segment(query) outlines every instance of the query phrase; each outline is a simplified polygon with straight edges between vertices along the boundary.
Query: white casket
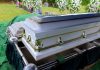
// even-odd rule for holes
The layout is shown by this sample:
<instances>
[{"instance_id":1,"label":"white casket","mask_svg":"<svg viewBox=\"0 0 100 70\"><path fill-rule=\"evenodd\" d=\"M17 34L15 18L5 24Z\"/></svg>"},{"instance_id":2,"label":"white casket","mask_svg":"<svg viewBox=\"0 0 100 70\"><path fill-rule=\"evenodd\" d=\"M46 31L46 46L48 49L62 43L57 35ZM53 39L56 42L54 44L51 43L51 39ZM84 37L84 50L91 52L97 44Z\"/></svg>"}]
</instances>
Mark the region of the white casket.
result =
<instances>
[{"instance_id":1,"label":"white casket","mask_svg":"<svg viewBox=\"0 0 100 70\"><path fill-rule=\"evenodd\" d=\"M100 14L96 13L92 14L93 13L84 14L85 13L81 14L75 14L69 15L53 16L41 16L28 18L25 21L17 22L8 27L8 33L10 37L17 37L19 41L23 41L22 42L34 58L37 61L47 57L64 51L75 47L83 44L94 40L100 38Z\"/></svg>"}]
</instances>

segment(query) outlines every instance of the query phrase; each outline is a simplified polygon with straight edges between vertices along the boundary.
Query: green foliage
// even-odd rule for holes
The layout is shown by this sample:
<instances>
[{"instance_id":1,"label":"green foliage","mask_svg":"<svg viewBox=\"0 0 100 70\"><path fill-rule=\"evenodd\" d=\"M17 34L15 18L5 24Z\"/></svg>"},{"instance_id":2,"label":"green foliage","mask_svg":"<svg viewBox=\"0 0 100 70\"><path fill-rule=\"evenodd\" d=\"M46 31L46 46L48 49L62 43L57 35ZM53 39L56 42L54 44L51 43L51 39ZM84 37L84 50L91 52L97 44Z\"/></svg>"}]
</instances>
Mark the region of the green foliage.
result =
<instances>
[{"instance_id":1,"label":"green foliage","mask_svg":"<svg viewBox=\"0 0 100 70\"><path fill-rule=\"evenodd\" d=\"M47 0L48 3L55 3L55 0Z\"/></svg>"},{"instance_id":2,"label":"green foliage","mask_svg":"<svg viewBox=\"0 0 100 70\"><path fill-rule=\"evenodd\" d=\"M61 12L65 10L66 10L66 6L67 4L66 0L55 0L56 3L60 11Z\"/></svg>"},{"instance_id":3,"label":"green foliage","mask_svg":"<svg viewBox=\"0 0 100 70\"><path fill-rule=\"evenodd\" d=\"M80 9L81 4L81 0L67 0L68 4L67 7L70 12L71 13L75 13L79 11Z\"/></svg>"},{"instance_id":4,"label":"green foliage","mask_svg":"<svg viewBox=\"0 0 100 70\"><path fill-rule=\"evenodd\" d=\"M45 2L47 2L52 5L53 4L55 4L55 0L42 0L43 4Z\"/></svg>"},{"instance_id":5,"label":"green foliage","mask_svg":"<svg viewBox=\"0 0 100 70\"><path fill-rule=\"evenodd\" d=\"M65 0L69 3L67 4L71 4L72 0Z\"/></svg>"},{"instance_id":6,"label":"green foliage","mask_svg":"<svg viewBox=\"0 0 100 70\"><path fill-rule=\"evenodd\" d=\"M91 3L90 3L88 8L89 12L99 12L99 7L100 5L99 0L91 0Z\"/></svg>"},{"instance_id":7,"label":"green foliage","mask_svg":"<svg viewBox=\"0 0 100 70\"><path fill-rule=\"evenodd\" d=\"M81 4L85 6L87 6L90 2L90 0L82 0L82 3Z\"/></svg>"}]
</instances>

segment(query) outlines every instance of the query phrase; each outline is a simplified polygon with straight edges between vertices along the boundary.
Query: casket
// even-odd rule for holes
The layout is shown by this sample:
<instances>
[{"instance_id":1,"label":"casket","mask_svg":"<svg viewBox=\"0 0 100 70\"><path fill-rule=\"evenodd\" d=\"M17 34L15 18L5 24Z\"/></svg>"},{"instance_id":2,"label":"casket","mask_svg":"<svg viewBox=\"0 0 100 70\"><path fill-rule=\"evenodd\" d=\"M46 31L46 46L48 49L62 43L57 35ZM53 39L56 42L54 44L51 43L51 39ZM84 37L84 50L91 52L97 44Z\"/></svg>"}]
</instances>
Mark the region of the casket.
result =
<instances>
[{"instance_id":1,"label":"casket","mask_svg":"<svg viewBox=\"0 0 100 70\"><path fill-rule=\"evenodd\" d=\"M24 21L14 23L8 27L8 30L7 30L9 37L15 37L24 44L27 49L31 54L36 61L38 61L45 58L59 53L70 49L83 44L97 39L100 38L100 14L98 13L87 13L89 14L84 13L82 14L72 14L68 15L52 16L34 16L30 18L28 18Z\"/></svg>"}]
</instances>

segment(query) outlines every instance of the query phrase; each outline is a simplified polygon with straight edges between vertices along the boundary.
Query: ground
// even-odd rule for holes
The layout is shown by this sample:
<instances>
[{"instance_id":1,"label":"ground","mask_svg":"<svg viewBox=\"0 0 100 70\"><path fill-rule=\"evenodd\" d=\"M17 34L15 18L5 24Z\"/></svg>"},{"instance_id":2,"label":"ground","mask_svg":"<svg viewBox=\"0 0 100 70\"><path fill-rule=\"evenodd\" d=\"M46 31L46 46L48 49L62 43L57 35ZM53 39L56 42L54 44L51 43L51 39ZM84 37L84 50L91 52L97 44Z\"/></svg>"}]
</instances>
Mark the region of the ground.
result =
<instances>
[{"instance_id":1,"label":"ground","mask_svg":"<svg viewBox=\"0 0 100 70\"><path fill-rule=\"evenodd\" d=\"M22 9L15 6L15 4L7 3L0 3L0 22L5 21L9 21L10 20L16 16L23 14L27 14L28 12Z\"/></svg>"}]
</instances>

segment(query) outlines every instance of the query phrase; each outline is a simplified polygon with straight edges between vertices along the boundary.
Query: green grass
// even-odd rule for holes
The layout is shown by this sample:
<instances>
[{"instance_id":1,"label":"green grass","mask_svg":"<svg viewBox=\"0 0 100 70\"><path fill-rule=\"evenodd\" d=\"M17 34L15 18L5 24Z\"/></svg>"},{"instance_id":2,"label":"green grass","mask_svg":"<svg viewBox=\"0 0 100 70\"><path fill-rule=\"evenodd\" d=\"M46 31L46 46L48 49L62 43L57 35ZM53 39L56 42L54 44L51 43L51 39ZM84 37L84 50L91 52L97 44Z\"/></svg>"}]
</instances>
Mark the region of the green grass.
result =
<instances>
[{"instance_id":1,"label":"green grass","mask_svg":"<svg viewBox=\"0 0 100 70\"><path fill-rule=\"evenodd\" d=\"M0 22L5 21L6 21L10 20L16 16L24 14L25 14L29 13L21 8L16 7L16 5L15 4L7 3L0 3ZM60 12L58 8L48 7L43 7L43 9L42 7L43 13L48 12L52 12L54 14L63 14L61 13L66 14L70 14L70 11L68 10L66 10L62 12ZM84 13L85 11L85 7L83 6L81 6L80 11L77 13Z\"/></svg>"},{"instance_id":2,"label":"green grass","mask_svg":"<svg viewBox=\"0 0 100 70\"><path fill-rule=\"evenodd\" d=\"M0 3L0 22L7 21L8 21L15 17L16 16L23 14L27 14L28 12L20 8L17 8L14 4L8 3Z\"/></svg>"},{"instance_id":3,"label":"green grass","mask_svg":"<svg viewBox=\"0 0 100 70\"><path fill-rule=\"evenodd\" d=\"M59 10L58 8L48 7L44 7L42 8L43 10L43 14L46 12L52 12L54 14L62 14L62 13L65 14L69 12L66 10L65 11L61 13Z\"/></svg>"},{"instance_id":4,"label":"green grass","mask_svg":"<svg viewBox=\"0 0 100 70\"><path fill-rule=\"evenodd\" d=\"M62 12L60 12L58 8L48 7L44 7L42 8L43 10L43 14L46 12L52 12L54 14L71 14L69 10L66 10ZM76 13L85 13L86 12L85 8L87 8L85 6L81 6L79 11Z\"/></svg>"}]
</instances>

